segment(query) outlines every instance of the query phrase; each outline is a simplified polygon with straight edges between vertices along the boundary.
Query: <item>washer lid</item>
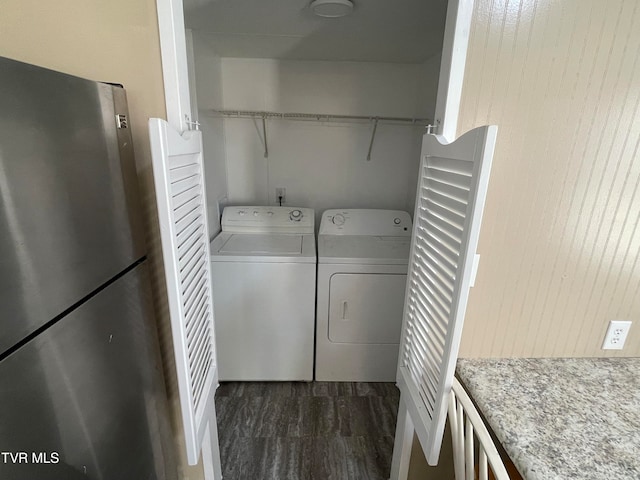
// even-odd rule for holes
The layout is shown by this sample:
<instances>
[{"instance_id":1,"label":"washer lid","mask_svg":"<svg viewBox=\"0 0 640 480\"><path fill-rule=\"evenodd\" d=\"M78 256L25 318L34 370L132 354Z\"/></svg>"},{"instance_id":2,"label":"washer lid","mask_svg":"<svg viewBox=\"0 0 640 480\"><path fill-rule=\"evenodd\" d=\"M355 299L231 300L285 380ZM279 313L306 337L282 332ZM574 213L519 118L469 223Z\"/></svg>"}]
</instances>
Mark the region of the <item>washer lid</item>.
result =
<instances>
[{"instance_id":1,"label":"washer lid","mask_svg":"<svg viewBox=\"0 0 640 480\"><path fill-rule=\"evenodd\" d=\"M220 253L231 254L262 254L285 255L300 255L302 252L302 235L273 234L232 234L219 250Z\"/></svg>"},{"instance_id":2,"label":"washer lid","mask_svg":"<svg viewBox=\"0 0 640 480\"><path fill-rule=\"evenodd\" d=\"M316 263L316 249L315 236L311 234L279 234L275 233L269 234L252 234L246 233L242 234L222 232L211 242L210 250L212 261L217 262L288 263Z\"/></svg>"},{"instance_id":3,"label":"washer lid","mask_svg":"<svg viewBox=\"0 0 640 480\"><path fill-rule=\"evenodd\" d=\"M347 263L352 264L379 264L392 265L397 264L404 265L408 264L410 245L410 237L404 236L379 236L339 235L320 235L318 239L318 263L329 264Z\"/></svg>"}]
</instances>

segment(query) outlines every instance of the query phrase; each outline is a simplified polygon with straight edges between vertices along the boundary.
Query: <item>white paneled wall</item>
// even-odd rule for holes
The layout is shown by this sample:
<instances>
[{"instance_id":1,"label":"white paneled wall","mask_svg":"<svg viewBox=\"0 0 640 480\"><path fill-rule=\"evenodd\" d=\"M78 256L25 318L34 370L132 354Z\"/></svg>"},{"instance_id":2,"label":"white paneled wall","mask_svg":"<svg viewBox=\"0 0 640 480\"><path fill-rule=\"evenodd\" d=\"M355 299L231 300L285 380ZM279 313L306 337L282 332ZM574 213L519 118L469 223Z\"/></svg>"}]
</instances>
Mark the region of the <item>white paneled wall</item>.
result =
<instances>
[{"instance_id":1,"label":"white paneled wall","mask_svg":"<svg viewBox=\"0 0 640 480\"><path fill-rule=\"evenodd\" d=\"M194 38L200 117L205 133L205 154L207 163L219 178L209 183L209 198L218 199L228 195L229 204L277 204L275 188L286 187L286 204L312 207L318 212L330 208L392 208L412 211L422 131L419 127L378 125L371 160L366 160L372 128L369 124L325 123L268 119L267 126L268 159L264 157L261 121L228 118L224 120L224 134L221 140L220 120L205 113L210 108L376 116L431 117L435 103L435 92L428 92L438 76L439 59L419 64L392 64L353 62L289 61L263 59L217 58L205 41L200 41L195 31ZM222 103L216 93L204 93L203 89L217 89L220 76ZM221 185L220 177L225 178L226 185Z\"/></svg>"},{"instance_id":2,"label":"white paneled wall","mask_svg":"<svg viewBox=\"0 0 640 480\"><path fill-rule=\"evenodd\" d=\"M636 0L584 0L520 2L509 3L479 0L475 2L458 128L460 133L479 125L495 124L500 126L479 248L482 259L470 299L460 355L471 357L560 357L640 356L640 156L640 2ZM624 351L602 351L601 346L609 320L634 320Z\"/></svg>"}]
</instances>

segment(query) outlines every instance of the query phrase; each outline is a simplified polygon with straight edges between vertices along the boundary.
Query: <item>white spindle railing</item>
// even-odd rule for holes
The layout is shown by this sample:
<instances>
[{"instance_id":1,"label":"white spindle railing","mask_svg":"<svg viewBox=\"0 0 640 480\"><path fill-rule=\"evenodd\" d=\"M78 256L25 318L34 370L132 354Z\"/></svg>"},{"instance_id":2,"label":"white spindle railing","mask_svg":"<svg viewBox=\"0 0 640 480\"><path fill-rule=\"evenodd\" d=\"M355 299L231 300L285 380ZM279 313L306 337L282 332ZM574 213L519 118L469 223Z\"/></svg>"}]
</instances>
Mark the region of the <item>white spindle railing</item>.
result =
<instances>
[{"instance_id":1,"label":"white spindle railing","mask_svg":"<svg viewBox=\"0 0 640 480\"><path fill-rule=\"evenodd\" d=\"M494 443L483 421L468 395L458 380L454 378L452 389L450 394L448 414L452 437L455 480L487 480L491 479L500 480L509 480L510 478ZM478 446L477 478L476 476L475 443L476 439ZM489 477L489 470L494 475Z\"/></svg>"}]
</instances>

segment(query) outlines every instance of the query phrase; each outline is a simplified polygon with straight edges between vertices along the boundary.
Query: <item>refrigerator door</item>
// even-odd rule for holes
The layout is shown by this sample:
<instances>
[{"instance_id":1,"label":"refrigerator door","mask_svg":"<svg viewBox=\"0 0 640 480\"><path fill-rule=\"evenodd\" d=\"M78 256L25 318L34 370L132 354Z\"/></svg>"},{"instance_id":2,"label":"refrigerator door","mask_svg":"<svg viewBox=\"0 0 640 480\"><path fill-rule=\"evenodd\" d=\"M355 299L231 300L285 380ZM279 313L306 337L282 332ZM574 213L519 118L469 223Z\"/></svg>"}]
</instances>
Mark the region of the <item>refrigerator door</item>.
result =
<instances>
[{"instance_id":1,"label":"refrigerator door","mask_svg":"<svg viewBox=\"0 0 640 480\"><path fill-rule=\"evenodd\" d=\"M0 320L0 354L94 290L144 255L143 237L134 225L140 225L134 190L137 186L130 131L126 126L127 108L123 89L78 78L0 57L0 253L0 302L2 309Z\"/></svg>"},{"instance_id":2,"label":"refrigerator door","mask_svg":"<svg viewBox=\"0 0 640 480\"><path fill-rule=\"evenodd\" d=\"M156 335L148 314L146 267L144 262L109 285L68 315L0 362L0 451L14 454L0 459L0 478L16 480L129 479L176 479L176 467L168 418L168 408L160 369ZM26 462L18 461L20 451L26 453Z\"/></svg>"}]
</instances>

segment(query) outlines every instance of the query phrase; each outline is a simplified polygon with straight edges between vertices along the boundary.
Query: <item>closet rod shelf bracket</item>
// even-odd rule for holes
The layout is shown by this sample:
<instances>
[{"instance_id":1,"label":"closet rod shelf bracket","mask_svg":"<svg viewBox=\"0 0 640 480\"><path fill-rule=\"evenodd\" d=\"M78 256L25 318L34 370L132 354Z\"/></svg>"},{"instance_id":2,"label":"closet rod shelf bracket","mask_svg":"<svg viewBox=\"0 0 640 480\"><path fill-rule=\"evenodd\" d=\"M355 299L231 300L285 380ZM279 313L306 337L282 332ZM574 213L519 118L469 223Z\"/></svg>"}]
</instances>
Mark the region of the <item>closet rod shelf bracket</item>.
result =
<instances>
[{"instance_id":1,"label":"closet rod shelf bracket","mask_svg":"<svg viewBox=\"0 0 640 480\"><path fill-rule=\"evenodd\" d=\"M374 118L373 121L373 127L370 142L366 160L369 161L371 160L371 156L374 140L375 137L378 124L378 118Z\"/></svg>"},{"instance_id":2,"label":"closet rod shelf bracket","mask_svg":"<svg viewBox=\"0 0 640 480\"><path fill-rule=\"evenodd\" d=\"M264 145L264 158L268 158L268 146L267 142L266 121L266 115L263 115L262 118L263 139Z\"/></svg>"},{"instance_id":3,"label":"closet rod shelf bracket","mask_svg":"<svg viewBox=\"0 0 640 480\"><path fill-rule=\"evenodd\" d=\"M262 134L264 145L264 158L268 158L269 153L267 140L266 121L269 117L283 120L328 122L332 121L337 122L352 123L372 123L373 125L366 161L370 161L377 128L379 123L392 124L390 125L422 126L427 128L427 133L435 133L434 131L438 126L439 121L432 125L432 120L425 118L416 118L398 117L343 115L316 113L288 113L278 112L230 110L211 109L203 112L203 113L216 116L239 118L261 119L262 123Z\"/></svg>"}]
</instances>

